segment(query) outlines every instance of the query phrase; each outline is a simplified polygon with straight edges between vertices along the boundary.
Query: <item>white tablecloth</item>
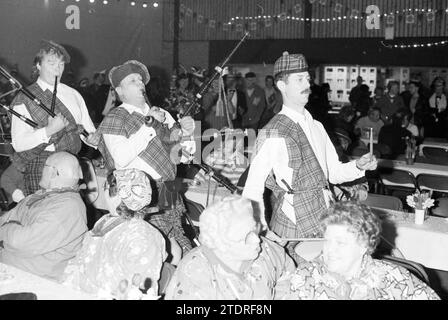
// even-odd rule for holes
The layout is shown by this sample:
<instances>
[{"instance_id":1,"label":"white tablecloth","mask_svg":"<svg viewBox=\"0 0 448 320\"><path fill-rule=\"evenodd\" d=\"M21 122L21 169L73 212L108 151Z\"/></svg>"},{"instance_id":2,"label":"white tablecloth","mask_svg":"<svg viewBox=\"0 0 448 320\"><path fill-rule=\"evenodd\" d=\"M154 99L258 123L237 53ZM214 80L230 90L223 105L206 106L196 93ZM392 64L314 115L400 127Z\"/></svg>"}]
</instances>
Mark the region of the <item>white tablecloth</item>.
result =
<instances>
[{"instance_id":1,"label":"white tablecloth","mask_svg":"<svg viewBox=\"0 0 448 320\"><path fill-rule=\"evenodd\" d=\"M394 244L397 249L403 254L405 259L417 262L428 268L440 270L448 271L448 220L443 218L435 217L431 216L426 219L423 225L418 225L414 224L414 217L413 213L406 213L383 209L374 209L388 214L385 227L382 234L387 240ZM296 252L307 260L311 260L319 255L322 249L323 242L303 242L296 247Z\"/></svg>"},{"instance_id":2,"label":"white tablecloth","mask_svg":"<svg viewBox=\"0 0 448 320\"><path fill-rule=\"evenodd\" d=\"M95 300L95 297L72 289L47 279L35 275L6 264L0 263L0 295L11 293L30 292L34 293L39 300ZM2 279L11 277L13 278L1 281Z\"/></svg>"}]
</instances>

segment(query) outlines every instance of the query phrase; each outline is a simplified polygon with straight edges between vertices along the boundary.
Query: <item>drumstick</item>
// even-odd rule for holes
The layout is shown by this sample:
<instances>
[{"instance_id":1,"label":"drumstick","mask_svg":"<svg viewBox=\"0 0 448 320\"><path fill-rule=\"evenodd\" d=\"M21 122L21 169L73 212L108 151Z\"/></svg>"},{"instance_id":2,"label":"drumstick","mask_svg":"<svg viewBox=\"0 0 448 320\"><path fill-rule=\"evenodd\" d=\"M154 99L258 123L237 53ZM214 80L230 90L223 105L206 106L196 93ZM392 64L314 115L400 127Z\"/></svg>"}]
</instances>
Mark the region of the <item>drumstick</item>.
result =
<instances>
[{"instance_id":1,"label":"drumstick","mask_svg":"<svg viewBox=\"0 0 448 320\"><path fill-rule=\"evenodd\" d=\"M373 128L370 128L370 154L372 158L373 155Z\"/></svg>"}]
</instances>

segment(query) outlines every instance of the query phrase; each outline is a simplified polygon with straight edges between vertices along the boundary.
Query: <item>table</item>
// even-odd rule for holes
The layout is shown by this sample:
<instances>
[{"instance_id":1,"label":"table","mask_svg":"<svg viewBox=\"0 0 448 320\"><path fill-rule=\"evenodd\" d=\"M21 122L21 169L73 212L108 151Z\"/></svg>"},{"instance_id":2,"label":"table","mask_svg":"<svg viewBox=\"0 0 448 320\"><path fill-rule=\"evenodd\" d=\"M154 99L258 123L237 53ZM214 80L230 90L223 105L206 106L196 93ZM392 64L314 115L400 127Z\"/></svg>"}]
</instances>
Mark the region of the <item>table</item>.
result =
<instances>
[{"instance_id":1,"label":"table","mask_svg":"<svg viewBox=\"0 0 448 320\"><path fill-rule=\"evenodd\" d=\"M423 147L429 147L444 148L444 149L448 148L448 140L443 138L425 138L421 145L419 147L419 154L422 155L423 155Z\"/></svg>"},{"instance_id":2,"label":"table","mask_svg":"<svg viewBox=\"0 0 448 320\"><path fill-rule=\"evenodd\" d=\"M405 259L417 262L428 268L439 270L448 271L448 231L448 219L430 216L426 219L423 225L418 225L414 224L414 214L384 209L372 208L373 211L378 213L383 219L383 229L382 236L395 246L403 255ZM319 255L322 249L323 242L303 242L296 247L297 253L308 261L313 259Z\"/></svg>"},{"instance_id":3,"label":"table","mask_svg":"<svg viewBox=\"0 0 448 320\"><path fill-rule=\"evenodd\" d=\"M70 288L58 283L38 276L27 272L12 266L0 263L0 277L6 274L14 276L12 279L4 281L0 281L0 295L11 293L30 292L34 293L39 300L93 300L97 299L96 297Z\"/></svg>"},{"instance_id":4,"label":"table","mask_svg":"<svg viewBox=\"0 0 448 320\"><path fill-rule=\"evenodd\" d=\"M188 184L188 186L184 195L188 199L197 203L201 204L204 208L207 207L208 182L209 181L203 182L199 185L194 185L186 179L183 180ZM226 188L220 185L213 180L210 182L209 205L215 202L219 201L224 198L232 195L232 193Z\"/></svg>"}]
</instances>

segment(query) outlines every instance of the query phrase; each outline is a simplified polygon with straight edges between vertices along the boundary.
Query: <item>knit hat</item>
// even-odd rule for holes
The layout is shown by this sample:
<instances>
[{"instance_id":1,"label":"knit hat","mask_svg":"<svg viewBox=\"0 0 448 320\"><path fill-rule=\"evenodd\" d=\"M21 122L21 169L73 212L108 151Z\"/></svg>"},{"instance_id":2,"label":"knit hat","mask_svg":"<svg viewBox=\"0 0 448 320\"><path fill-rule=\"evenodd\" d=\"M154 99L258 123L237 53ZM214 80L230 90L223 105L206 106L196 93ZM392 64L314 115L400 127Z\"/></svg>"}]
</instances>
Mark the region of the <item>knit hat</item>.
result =
<instances>
[{"instance_id":1,"label":"knit hat","mask_svg":"<svg viewBox=\"0 0 448 320\"><path fill-rule=\"evenodd\" d=\"M152 199L152 188L150 180L148 176L142 171L135 169L127 169L125 170L117 170L113 173L116 179L118 195L126 206L128 208L132 210L137 211L145 207L151 203Z\"/></svg>"},{"instance_id":2,"label":"knit hat","mask_svg":"<svg viewBox=\"0 0 448 320\"><path fill-rule=\"evenodd\" d=\"M46 40L42 39L40 45L40 49L44 49L46 51L50 51L51 49L63 55L64 61L66 64L70 63L71 58L70 57L70 56L66 50L63 46L56 43L50 40Z\"/></svg>"},{"instance_id":3,"label":"knit hat","mask_svg":"<svg viewBox=\"0 0 448 320\"><path fill-rule=\"evenodd\" d=\"M131 74L136 73L140 74L142 76L142 80L145 85L149 82L150 78L149 72L146 66L140 62L135 60L129 60L122 64L123 65L116 66L111 69L109 73L109 80L113 88L119 87L121 81L126 77Z\"/></svg>"},{"instance_id":4,"label":"knit hat","mask_svg":"<svg viewBox=\"0 0 448 320\"><path fill-rule=\"evenodd\" d=\"M308 65L305 58L303 54L290 54L285 51L281 57L277 59L274 66L274 70L273 74L275 78L279 73L295 73L308 71Z\"/></svg>"}]
</instances>

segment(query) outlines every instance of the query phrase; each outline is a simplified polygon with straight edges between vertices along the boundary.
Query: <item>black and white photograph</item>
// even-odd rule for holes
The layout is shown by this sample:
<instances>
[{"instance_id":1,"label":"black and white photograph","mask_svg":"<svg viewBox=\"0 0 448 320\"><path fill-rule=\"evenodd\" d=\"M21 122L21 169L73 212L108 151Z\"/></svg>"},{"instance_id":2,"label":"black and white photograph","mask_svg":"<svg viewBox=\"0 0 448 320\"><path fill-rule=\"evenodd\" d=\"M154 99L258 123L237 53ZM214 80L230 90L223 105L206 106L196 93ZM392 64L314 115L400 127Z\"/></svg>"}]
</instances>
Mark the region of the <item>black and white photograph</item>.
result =
<instances>
[{"instance_id":1,"label":"black and white photograph","mask_svg":"<svg viewBox=\"0 0 448 320\"><path fill-rule=\"evenodd\" d=\"M298 300L448 300L448 0L0 0L0 300L148 300L139 303L171 317L218 318L248 317L269 318L303 307Z\"/></svg>"}]
</instances>

